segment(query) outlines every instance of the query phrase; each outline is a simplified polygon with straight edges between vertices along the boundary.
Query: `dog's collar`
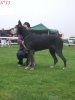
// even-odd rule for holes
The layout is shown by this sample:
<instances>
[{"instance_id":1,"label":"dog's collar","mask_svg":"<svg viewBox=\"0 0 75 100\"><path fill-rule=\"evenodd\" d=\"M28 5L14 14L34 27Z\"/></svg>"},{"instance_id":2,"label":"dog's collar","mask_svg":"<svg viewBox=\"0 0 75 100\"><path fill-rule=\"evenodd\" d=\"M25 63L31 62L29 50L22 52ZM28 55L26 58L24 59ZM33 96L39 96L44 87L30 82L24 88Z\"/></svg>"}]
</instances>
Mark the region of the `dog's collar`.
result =
<instances>
[{"instance_id":1,"label":"dog's collar","mask_svg":"<svg viewBox=\"0 0 75 100\"><path fill-rule=\"evenodd\" d=\"M29 35L27 35L24 39L28 37L29 37L30 33Z\"/></svg>"}]
</instances>

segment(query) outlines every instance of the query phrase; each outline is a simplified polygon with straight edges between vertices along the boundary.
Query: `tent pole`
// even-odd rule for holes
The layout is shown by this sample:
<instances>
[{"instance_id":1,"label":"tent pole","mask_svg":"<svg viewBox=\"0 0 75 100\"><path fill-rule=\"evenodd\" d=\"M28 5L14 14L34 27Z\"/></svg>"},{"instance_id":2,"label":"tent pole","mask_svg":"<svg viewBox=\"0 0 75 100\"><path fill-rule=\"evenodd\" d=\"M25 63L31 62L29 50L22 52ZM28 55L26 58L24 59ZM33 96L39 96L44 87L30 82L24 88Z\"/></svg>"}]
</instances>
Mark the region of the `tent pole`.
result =
<instances>
[{"instance_id":1,"label":"tent pole","mask_svg":"<svg viewBox=\"0 0 75 100\"><path fill-rule=\"evenodd\" d=\"M49 32L48 30L48 34L49 36Z\"/></svg>"}]
</instances>

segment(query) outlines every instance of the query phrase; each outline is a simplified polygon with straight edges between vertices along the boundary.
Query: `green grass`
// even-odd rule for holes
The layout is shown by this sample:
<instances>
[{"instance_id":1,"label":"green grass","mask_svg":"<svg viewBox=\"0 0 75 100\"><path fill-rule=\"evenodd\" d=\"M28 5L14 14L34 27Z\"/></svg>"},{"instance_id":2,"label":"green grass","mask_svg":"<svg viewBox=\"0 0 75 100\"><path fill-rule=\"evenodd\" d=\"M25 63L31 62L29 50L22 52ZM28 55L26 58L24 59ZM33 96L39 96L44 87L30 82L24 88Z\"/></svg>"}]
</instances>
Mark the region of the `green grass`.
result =
<instances>
[{"instance_id":1,"label":"green grass","mask_svg":"<svg viewBox=\"0 0 75 100\"><path fill-rule=\"evenodd\" d=\"M15 45L11 47L13 48L7 48L9 47L3 48L0 47L0 100L75 100L75 47L73 46L64 46L63 51L63 53L65 57L67 60L67 69L65 70L63 70L63 63L61 59L57 56L59 61L56 65L55 68L51 69L50 66L51 65L53 64L53 59L49 53L48 50L45 50L37 52L35 54L36 63L35 70L32 71L28 70L24 70L25 66L18 67L17 64L16 51L17 53L18 48L19 47Z\"/></svg>"}]
</instances>

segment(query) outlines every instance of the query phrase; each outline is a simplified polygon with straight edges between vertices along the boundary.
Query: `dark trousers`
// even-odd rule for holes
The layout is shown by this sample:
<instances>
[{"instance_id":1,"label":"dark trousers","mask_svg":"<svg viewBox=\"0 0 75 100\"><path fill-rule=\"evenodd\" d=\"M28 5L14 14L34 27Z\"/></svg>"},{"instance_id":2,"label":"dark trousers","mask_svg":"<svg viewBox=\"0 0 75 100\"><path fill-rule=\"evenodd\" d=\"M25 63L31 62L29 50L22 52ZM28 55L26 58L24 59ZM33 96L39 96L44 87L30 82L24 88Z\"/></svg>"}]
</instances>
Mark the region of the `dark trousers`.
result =
<instances>
[{"instance_id":1,"label":"dark trousers","mask_svg":"<svg viewBox=\"0 0 75 100\"><path fill-rule=\"evenodd\" d=\"M27 58L26 59L28 58L28 53L23 52L25 51L19 50L17 53L17 57L19 61L18 60L18 64L21 64L22 66L23 62L23 58Z\"/></svg>"}]
</instances>

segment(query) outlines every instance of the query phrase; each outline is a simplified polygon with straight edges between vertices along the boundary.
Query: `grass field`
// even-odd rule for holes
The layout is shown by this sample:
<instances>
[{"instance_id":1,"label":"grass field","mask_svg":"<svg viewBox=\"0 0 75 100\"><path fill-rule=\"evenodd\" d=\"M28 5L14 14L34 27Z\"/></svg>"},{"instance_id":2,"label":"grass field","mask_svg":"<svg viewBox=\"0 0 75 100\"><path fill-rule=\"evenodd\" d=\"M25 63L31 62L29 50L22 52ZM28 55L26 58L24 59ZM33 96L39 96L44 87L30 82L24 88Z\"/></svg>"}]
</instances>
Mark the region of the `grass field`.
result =
<instances>
[{"instance_id":1,"label":"grass field","mask_svg":"<svg viewBox=\"0 0 75 100\"><path fill-rule=\"evenodd\" d=\"M51 65L53 64L53 59L49 53L48 50L45 50L37 52L35 54L36 63L35 70L31 71L29 70L25 70L25 66L18 67L17 64L17 62L16 53L18 49L18 45L15 45L11 47L13 48L7 48L9 47L3 48L0 47L0 100L75 100L75 47L73 46L64 46L63 51L63 53L67 60L67 69L65 70L63 70L63 63L61 59L57 56L59 61L56 66L55 68L51 69L50 66Z\"/></svg>"}]
</instances>

